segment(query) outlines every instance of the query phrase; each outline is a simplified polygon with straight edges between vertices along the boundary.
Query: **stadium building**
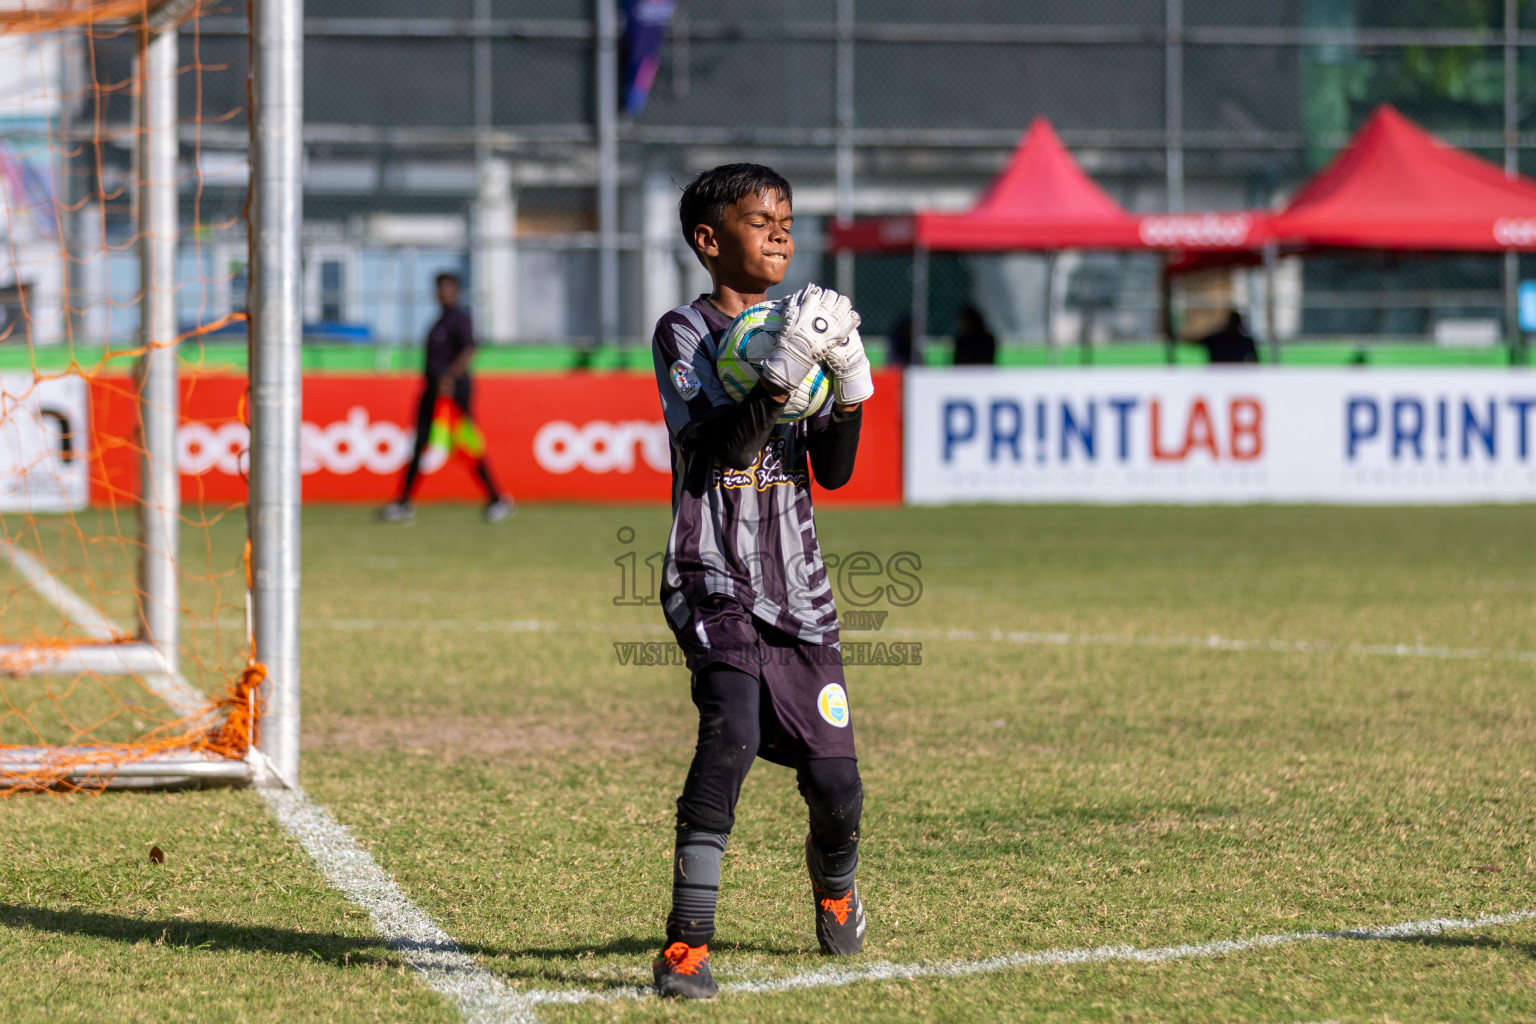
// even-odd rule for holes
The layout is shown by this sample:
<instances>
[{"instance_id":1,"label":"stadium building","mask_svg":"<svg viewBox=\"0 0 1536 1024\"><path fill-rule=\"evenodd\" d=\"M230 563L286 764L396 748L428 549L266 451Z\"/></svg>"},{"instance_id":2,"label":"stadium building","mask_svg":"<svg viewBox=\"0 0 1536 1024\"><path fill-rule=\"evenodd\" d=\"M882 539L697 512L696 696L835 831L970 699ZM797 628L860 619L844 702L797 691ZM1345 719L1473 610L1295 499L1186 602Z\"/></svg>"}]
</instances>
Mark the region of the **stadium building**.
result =
<instances>
[{"instance_id":1,"label":"stadium building","mask_svg":"<svg viewBox=\"0 0 1536 1024\"><path fill-rule=\"evenodd\" d=\"M823 257L824 226L831 217L968 207L1036 114L1048 117L1083 167L1130 211L1268 208L1317 169L1378 104L1389 103L1446 141L1530 171L1518 86L1531 72L1533 6L1334 0L1089 0L1021 5L1000 0L786 0L768 7L736 1L620 4L570 0L445 0L430 7L389 0L311 0L305 14L305 320L313 340L413 345L433 315L431 275L446 268L467 274L480 330L488 341L556 349L642 344L657 314L701 288L701 270L682 246L675 224L676 188L699 168L742 158L772 163L795 181L799 226L795 284L815 277L854 291L872 335L884 334L913 301L908 256ZM1259 305L1258 275L1240 270L1192 278L1165 300L1154 254L935 256L926 324L931 337L952 333L957 307L974 302L1008 346L1118 346L1201 329L1215 311ZM1286 342L1494 346L1509 338L1515 269L1497 255L1410 257L1367 254L1281 261L1274 328ZM203 246L182 251L184 288L184 320L243 303L241 208L246 185L245 18L212 7L182 32L182 65L203 68L197 95L182 94L185 216L197 196ZM124 92L96 104L70 99L89 59L103 80L128 79L134 41L129 34L85 49L67 37L5 79L3 156L17 169L29 161L67 159L78 179L128 175L128 146L88 146L68 157L27 151L26 121L44 116L132 128L132 99ZM105 238L102 258L71 283L115 300L86 304L131 334L135 266ZM58 201L60 231L128 233L130 197L101 219L62 196L28 196L29 208ZM632 93L627 45L642 22L663 33L648 92ZM48 275L9 285L49 293Z\"/></svg>"},{"instance_id":2,"label":"stadium building","mask_svg":"<svg viewBox=\"0 0 1536 1024\"><path fill-rule=\"evenodd\" d=\"M1014 0L718 0L0 0L0 1020L571 1021L676 1019L660 998L719 994L710 1021L1536 1020L1531 753L1536 737L1536 385L1517 326L1536 243L1536 193L1522 121L1536 0ZM751 158L793 178L800 214L795 275L853 293L871 349L909 313L927 365L868 365L846 297L802 287L793 302L763 303L786 216L750 206L762 176L717 174L742 219L711 226L764 249L711 248L710 299L650 321L707 284L678 233L678 186L702 168ZM1206 332L1237 309L1260 336Z\"/></svg>"}]
</instances>

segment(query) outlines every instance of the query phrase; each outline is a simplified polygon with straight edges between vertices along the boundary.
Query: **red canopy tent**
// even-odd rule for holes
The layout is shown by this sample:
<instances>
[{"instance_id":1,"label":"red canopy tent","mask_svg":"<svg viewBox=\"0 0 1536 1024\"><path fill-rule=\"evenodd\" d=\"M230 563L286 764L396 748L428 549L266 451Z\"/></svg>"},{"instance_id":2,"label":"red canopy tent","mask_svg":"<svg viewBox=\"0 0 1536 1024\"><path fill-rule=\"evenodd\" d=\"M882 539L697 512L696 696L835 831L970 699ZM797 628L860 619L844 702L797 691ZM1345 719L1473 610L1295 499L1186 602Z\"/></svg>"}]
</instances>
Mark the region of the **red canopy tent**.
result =
<instances>
[{"instance_id":1,"label":"red canopy tent","mask_svg":"<svg viewBox=\"0 0 1536 1024\"><path fill-rule=\"evenodd\" d=\"M1143 248L1138 222L1086 175L1063 145L1046 117L1040 116L1031 123L1005 169L994 179L971 210L962 214L924 211L902 216L870 218L832 227L829 238L833 249L860 252L885 252L921 249L944 251L989 251L1050 250L1072 248Z\"/></svg>"},{"instance_id":2,"label":"red canopy tent","mask_svg":"<svg viewBox=\"0 0 1536 1024\"><path fill-rule=\"evenodd\" d=\"M1061 142L1047 117L1034 118L1004 170L991 182L971 210L961 213L923 211L899 216L867 218L831 228L829 238L833 250L859 252L892 252L918 250L973 252L1000 251L1052 251L1066 249L1163 250L1237 250L1258 248L1266 237L1267 215L1256 212L1131 215L1089 178Z\"/></svg>"},{"instance_id":3,"label":"red canopy tent","mask_svg":"<svg viewBox=\"0 0 1536 1024\"><path fill-rule=\"evenodd\" d=\"M1536 249L1536 181L1507 175L1502 168L1451 146L1417 126L1387 104L1378 108L1339 154L1295 195L1287 207L1269 221L1274 241L1287 248L1358 248L1429 251L1501 251L1511 249Z\"/></svg>"},{"instance_id":4,"label":"red canopy tent","mask_svg":"<svg viewBox=\"0 0 1536 1024\"><path fill-rule=\"evenodd\" d=\"M1004 170L990 183L971 210L961 213L922 211L907 215L867 218L830 228L829 239L831 250L861 253L914 252L913 322L916 335L924 331L928 251L968 252L1031 251L1052 252L1065 249L1155 250L1212 250L1255 249L1264 241L1264 213L1130 215L1089 177L1061 142L1048 119L1040 115L1032 121Z\"/></svg>"},{"instance_id":5,"label":"red canopy tent","mask_svg":"<svg viewBox=\"0 0 1536 1024\"><path fill-rule=\"evenodd\" d=\"M1268 217L1264 232L1263 261L1270 286L1266 288L1268 332L1273 342L1273 279L1278 253L1347 248L1405 252L1507 252L1536 249L1536 180L1506 174L1501 167L1452 146L1414 124L1390 105L1381 104L1331 162L1304 184L1283 210ZM1207 250L1180 261L1172 270L1193 270L1242 260L1233 253L1222 255ZM1512 288L1507 287L1506 305L1513 304Z\"/></svg>"}]
</instances>

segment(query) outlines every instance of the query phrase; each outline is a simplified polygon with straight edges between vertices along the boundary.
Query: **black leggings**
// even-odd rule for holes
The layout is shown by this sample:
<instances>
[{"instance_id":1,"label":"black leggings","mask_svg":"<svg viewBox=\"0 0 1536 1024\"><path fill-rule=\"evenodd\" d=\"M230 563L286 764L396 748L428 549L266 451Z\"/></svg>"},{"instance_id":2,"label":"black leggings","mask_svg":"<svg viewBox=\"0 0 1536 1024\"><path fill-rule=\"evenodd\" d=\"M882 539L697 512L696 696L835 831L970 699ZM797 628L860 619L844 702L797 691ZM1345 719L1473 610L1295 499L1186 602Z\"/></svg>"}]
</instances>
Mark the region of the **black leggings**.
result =
<instances>
[{"instance_id":1,"label":"black leggings","mask_svg":"<svg viewBox=\"0 0 1536 1024\"><path fill-rule=\"evenodd\" d=\"M411 500L419 476L421 459L428 445L438 398L438 380L428 377L419 401L414 448L402 483L401 502L407 502ZM466 416L471 416L472 385L468 376L462 375L455 380L452 398ZM495 501L501 496L490 471L487 459L482 457L476 461L476 472L487 492L488 500Z\"/></svg>"},{"instance_id":2,"label":"black leggings","mask_svg":"<svg viewBox=\"0 0 1536 1024\"><path fill-rule=\"evenodd\" d=\"M734 810L746 775L757 755L762 732L761 715L768 700L757 677L718 663L695 675L692 697L701 714L696 751L678 805L678 827L728 834L734 825ZM824 852L832 853L856 844L864 797L855 759L842 757L810 759L799 756L794 763L799 790L807 803L812 839Z\"/></svg>"}]
</instances>

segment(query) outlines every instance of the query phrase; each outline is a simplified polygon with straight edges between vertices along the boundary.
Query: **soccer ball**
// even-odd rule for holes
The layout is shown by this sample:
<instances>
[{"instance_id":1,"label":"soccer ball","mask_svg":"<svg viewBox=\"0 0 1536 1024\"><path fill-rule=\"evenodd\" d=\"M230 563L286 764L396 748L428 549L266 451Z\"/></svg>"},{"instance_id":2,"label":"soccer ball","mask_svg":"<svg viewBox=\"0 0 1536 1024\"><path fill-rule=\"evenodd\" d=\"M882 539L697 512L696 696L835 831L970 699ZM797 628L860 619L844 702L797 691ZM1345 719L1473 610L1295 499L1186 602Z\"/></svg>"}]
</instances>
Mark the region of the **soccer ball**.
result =
<instances>
[{"instance_id":1,"label":"soccer ball","mask_svg":"<svg viewBox=\"0 0 1536 1024\"><path fill-rule=\"evenodd\" d=\"M759 378L761 364L771 351L782 324L782 300L770 300L751 306L736 317L725 332L716 362L717 375L728 395L738 403L743 401ZM780 423L796 422L814 415L825 402L831 390L829 377L824 367L817 365L788 397L778 419Z\"/></svg>"}]
</instances>

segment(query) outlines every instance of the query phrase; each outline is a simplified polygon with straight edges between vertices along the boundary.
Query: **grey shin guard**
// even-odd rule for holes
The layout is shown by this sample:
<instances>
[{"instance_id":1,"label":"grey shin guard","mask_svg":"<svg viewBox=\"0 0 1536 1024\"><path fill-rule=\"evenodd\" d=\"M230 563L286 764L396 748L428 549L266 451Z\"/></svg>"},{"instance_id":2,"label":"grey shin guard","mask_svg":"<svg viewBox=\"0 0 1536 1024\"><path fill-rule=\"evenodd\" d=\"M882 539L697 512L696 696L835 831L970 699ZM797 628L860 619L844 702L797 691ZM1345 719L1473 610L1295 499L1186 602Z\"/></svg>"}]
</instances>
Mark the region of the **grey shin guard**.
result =
<instances>
[{"instance_id":1,"label":"grey shin guard","mask_svg":"<svg viewBox=\"0 0 1536 1024\"><path fill-rule=\"evenodd\" d=\"M728 838L727 834L680 827L677 831L673 865L673 893L672 908L666 920L666 934L669 942L681 941L690 946L706 945L714 934L716 907L721 874L721 862Z\"/></svg>"}]
</instances>

